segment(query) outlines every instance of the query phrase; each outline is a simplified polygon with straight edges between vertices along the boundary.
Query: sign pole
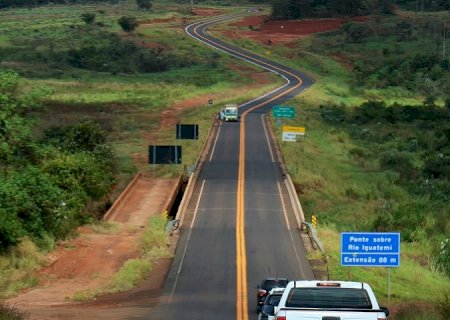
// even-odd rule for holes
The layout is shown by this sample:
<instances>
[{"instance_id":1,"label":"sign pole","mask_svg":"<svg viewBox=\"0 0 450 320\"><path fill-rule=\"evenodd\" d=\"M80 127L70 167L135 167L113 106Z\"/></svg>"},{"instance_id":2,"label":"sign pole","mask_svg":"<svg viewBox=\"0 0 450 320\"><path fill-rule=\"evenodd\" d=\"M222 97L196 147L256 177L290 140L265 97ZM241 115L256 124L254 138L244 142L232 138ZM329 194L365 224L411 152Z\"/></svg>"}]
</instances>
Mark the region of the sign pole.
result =
<instances>
[{"instance_id":1,"label":"sign pole","mask_svg":"<svg viewBox=\"0 0 450 320\"><path fill-rule=\"evenodd\" d=\"M387 268L388 273L387 274L387 285L388 297L388 301L390 301L390 269L392 268Z\"/></svg>"}]
</instances>

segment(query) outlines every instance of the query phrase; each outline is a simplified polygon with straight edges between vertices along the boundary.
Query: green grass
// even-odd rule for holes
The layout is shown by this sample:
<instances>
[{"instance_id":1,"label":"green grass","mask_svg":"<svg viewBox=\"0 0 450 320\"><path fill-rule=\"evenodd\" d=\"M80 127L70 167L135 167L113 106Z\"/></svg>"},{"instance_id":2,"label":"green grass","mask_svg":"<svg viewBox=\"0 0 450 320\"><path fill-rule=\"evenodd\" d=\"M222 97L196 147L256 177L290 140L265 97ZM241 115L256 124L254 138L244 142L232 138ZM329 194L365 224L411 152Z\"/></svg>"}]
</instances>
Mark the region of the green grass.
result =
<instances>
[{"instance_id":1,"label":"green grass","mask_svg":"<svg viewBox=\"0 0 450 320\"><path fill-rule=\"evenodd\" d=\"M172 254L166 244L168 240L168 236L165 231L167 221L166 217L159 215L154 215L150 220L144 233L139 240L141 252L141 258L131 259L125 262L121 268L114 276L110 284L103 288L99 288L95 290L90 290L77 292L70 300L83 301L91 300L101 294L119 292L128 290L134 287L147 277L154 265L159 259L172 257Z\"/></svg>"},{"instance_id":2,"label":"green grass","mask_svg":"<svg viewBox=\"0 0 450 320\"><path fill-rule=\"evenodd\" d=\"M37 280L33 273L35 269L45 264L44 254L39 250L33 242L28 239L24 239L14 248L12 248L5 254L0 255L0 298L6 298L16 293L21 289L33 286L37 284Z\"/></svg>"},{"instance_id":3,"label":"green grass","mask_svg":"<svg viewBox=\"0 0 450 320\"><path fill-rule=\"evenodd\" d=\"M402 243L401 252L401 260L400 267L396 268L391 268L391 301L388 301L387 290L387 268L365 267L344 267L340 266L340 234L328 227L318 227L320 237L326 250L331 271L330 278L355 281L361 281L369 283L375 291L376 295L382 304L419 300L431 302L436 302L444 297L445 294L450 294L450 283L445 275L433 271L428 268L427 261L423 254L422 250L415 244ZM421 256L423 260L417 261Z\"/></svg>"}]
</instances>

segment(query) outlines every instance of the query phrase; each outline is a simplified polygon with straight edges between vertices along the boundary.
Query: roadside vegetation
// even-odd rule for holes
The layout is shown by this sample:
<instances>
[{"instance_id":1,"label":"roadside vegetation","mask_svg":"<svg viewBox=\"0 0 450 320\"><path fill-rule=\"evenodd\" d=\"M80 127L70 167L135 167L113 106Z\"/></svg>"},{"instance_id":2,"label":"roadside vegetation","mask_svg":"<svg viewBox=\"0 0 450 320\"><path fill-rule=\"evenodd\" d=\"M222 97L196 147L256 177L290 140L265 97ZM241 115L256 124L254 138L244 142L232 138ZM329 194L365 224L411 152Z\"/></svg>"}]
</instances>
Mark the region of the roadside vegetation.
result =
<instances>
[{"instance_id":1,"label":"roadside vegetation","mask_svg":"<svg viewBox=\"0 0 450 320\"><path fill-rule=\"evenodd\" d=\"M0 298L12 296L19 290L37 283L32 271L46 263L43 256L61 241L76 235L77 226L90 223L99 232L114 232L114 227L99 225L98 221L138 170L159 177L177 177L194 165L211 125L214 116L223 104L252 98L275 87L277 80L251 92L241 89L253 83L245 73L256 72L247 66L242 73L230 70L228 65L241 66L231 59L208 49L185 35L183 29L187 18L190 22L198 18L184 5L153 4L151 8L138 8L135 1L123 1L113 5L109 1L95 6L79 5L47 5L30 8L11 7L0 11L0 267ZM165 236L163 222L152 221L142 242L142 258L125 265L108 291L121 291L142 278L157 258L167 256L166 247L157 245ZM183 146L183 164L174 166L148 166L147 149L149 144L178 144ZM184 111L183 122L199 124L201 138L197 141L175 140L174 125ZM170 116L172 123L165 125L162 121L162 111L179 104ZM98 292L80 292L72 299L83 300L94 297ZM189 100L186 110L179 102ZM134 27L123 25L135 23Z\"/></svg>"},{"instance_id":2,"label":"roadside vegetation","mask_svg":"<svg viewBox=\"0 0 450 320\"><path fill-rule=\"evenodd\" d=\"M141 254L139 258L131 259L127 260L118 272L114 276L110 283L106 287L93 290L82 291L75 293L71 300L78 301L86 301L91 300L100 294L122 292L133 288L143 280L147 278L148 274L152 269L154 265L160 259L172 257L172 253L167 244L166 226L168 221L167 215L164 214L152 216L149 221L146 229L139 239ZM110 229L109 224L106 224L106 230ZM105 225L101 224L104 230Z\"/></svg>"}]
</instances>

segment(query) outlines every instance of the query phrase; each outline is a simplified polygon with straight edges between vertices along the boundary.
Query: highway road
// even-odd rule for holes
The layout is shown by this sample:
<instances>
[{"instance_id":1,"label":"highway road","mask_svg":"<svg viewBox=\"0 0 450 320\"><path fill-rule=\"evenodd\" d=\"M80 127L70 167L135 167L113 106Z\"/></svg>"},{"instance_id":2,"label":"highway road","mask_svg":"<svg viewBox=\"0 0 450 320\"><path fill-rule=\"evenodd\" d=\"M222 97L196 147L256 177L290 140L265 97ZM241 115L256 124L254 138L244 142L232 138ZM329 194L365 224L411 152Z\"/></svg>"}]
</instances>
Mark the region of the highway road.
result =
<instances>
[{"instance_id":1,"label":"highway road","mask_svg":"<svg viewBox=\"0 0 450 320\"><path fill-rule=\"evenodd\" d=\"M193 195L188 206L175 258L165 283L163 299L158 307L152 311L151 319L208 319L239 320L256 319L256 287L264 277L286 277L297 280L314 278L290 203L279 163L275 156L274 147L264 121L264 114L274 106L288 100L313 84L313 79L302 73L225 43L207 34L207 28L211 25L235 18L243 13L239 13L214 18L187 26L185 31L192 37L212 47L276 73L285 79L286 84L267 94L240 106L241 122L222 123L217 130L196 183Z\"/></svg>"}]
</instances>

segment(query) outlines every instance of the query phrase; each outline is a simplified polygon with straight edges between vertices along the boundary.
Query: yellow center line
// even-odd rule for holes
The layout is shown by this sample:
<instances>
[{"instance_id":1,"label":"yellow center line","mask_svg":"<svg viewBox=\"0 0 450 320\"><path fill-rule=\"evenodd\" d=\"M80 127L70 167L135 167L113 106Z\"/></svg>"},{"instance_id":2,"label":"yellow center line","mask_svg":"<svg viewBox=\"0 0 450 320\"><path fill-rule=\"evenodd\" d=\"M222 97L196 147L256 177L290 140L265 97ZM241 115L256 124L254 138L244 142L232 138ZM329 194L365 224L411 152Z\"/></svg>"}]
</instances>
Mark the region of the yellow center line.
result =
<instances>
[{"instance_id":1,"label":"yellow center line","mask_svg":"<svg viewBox=\"0 0 450 320\"><path fill-rule=\"evenodd\" d=\"M237 265L237 320L248 320L247 286L247 264L246 257L245 234L244 226L245 227L244 195L245 189L245 124L246 112L241 116L240 129L240 139L239 162L238 180L237 201L236 230Z\"/></svg>"},{"instance_id":2,"label":"yellow center line","mask_svg":"<svg viewBox=\"0 0 450 320\"><path fill-rule=\"evenodd\" d=\"M248 308L247 267L247 262L245 240L245 153L245 120L248 113L256 109L266 105L301 86L302 82L301 78L294 74L271 64L254 58L247 55L227 48L228 50L246 58L251 61L255 61L274 69L282 71L290 75L298 80L298 84L283 92L263 102L248 109L241 115L240 130L239 166L238 177L236 227L236 256L237 278L237 320L248 320ZM198 38L206 40L207 38L198 33L197 29L201 25L197 25L194 29L194 32ZM216 47L225 49L225 46L215 43Z\"/></svg>"}]
</instances>

